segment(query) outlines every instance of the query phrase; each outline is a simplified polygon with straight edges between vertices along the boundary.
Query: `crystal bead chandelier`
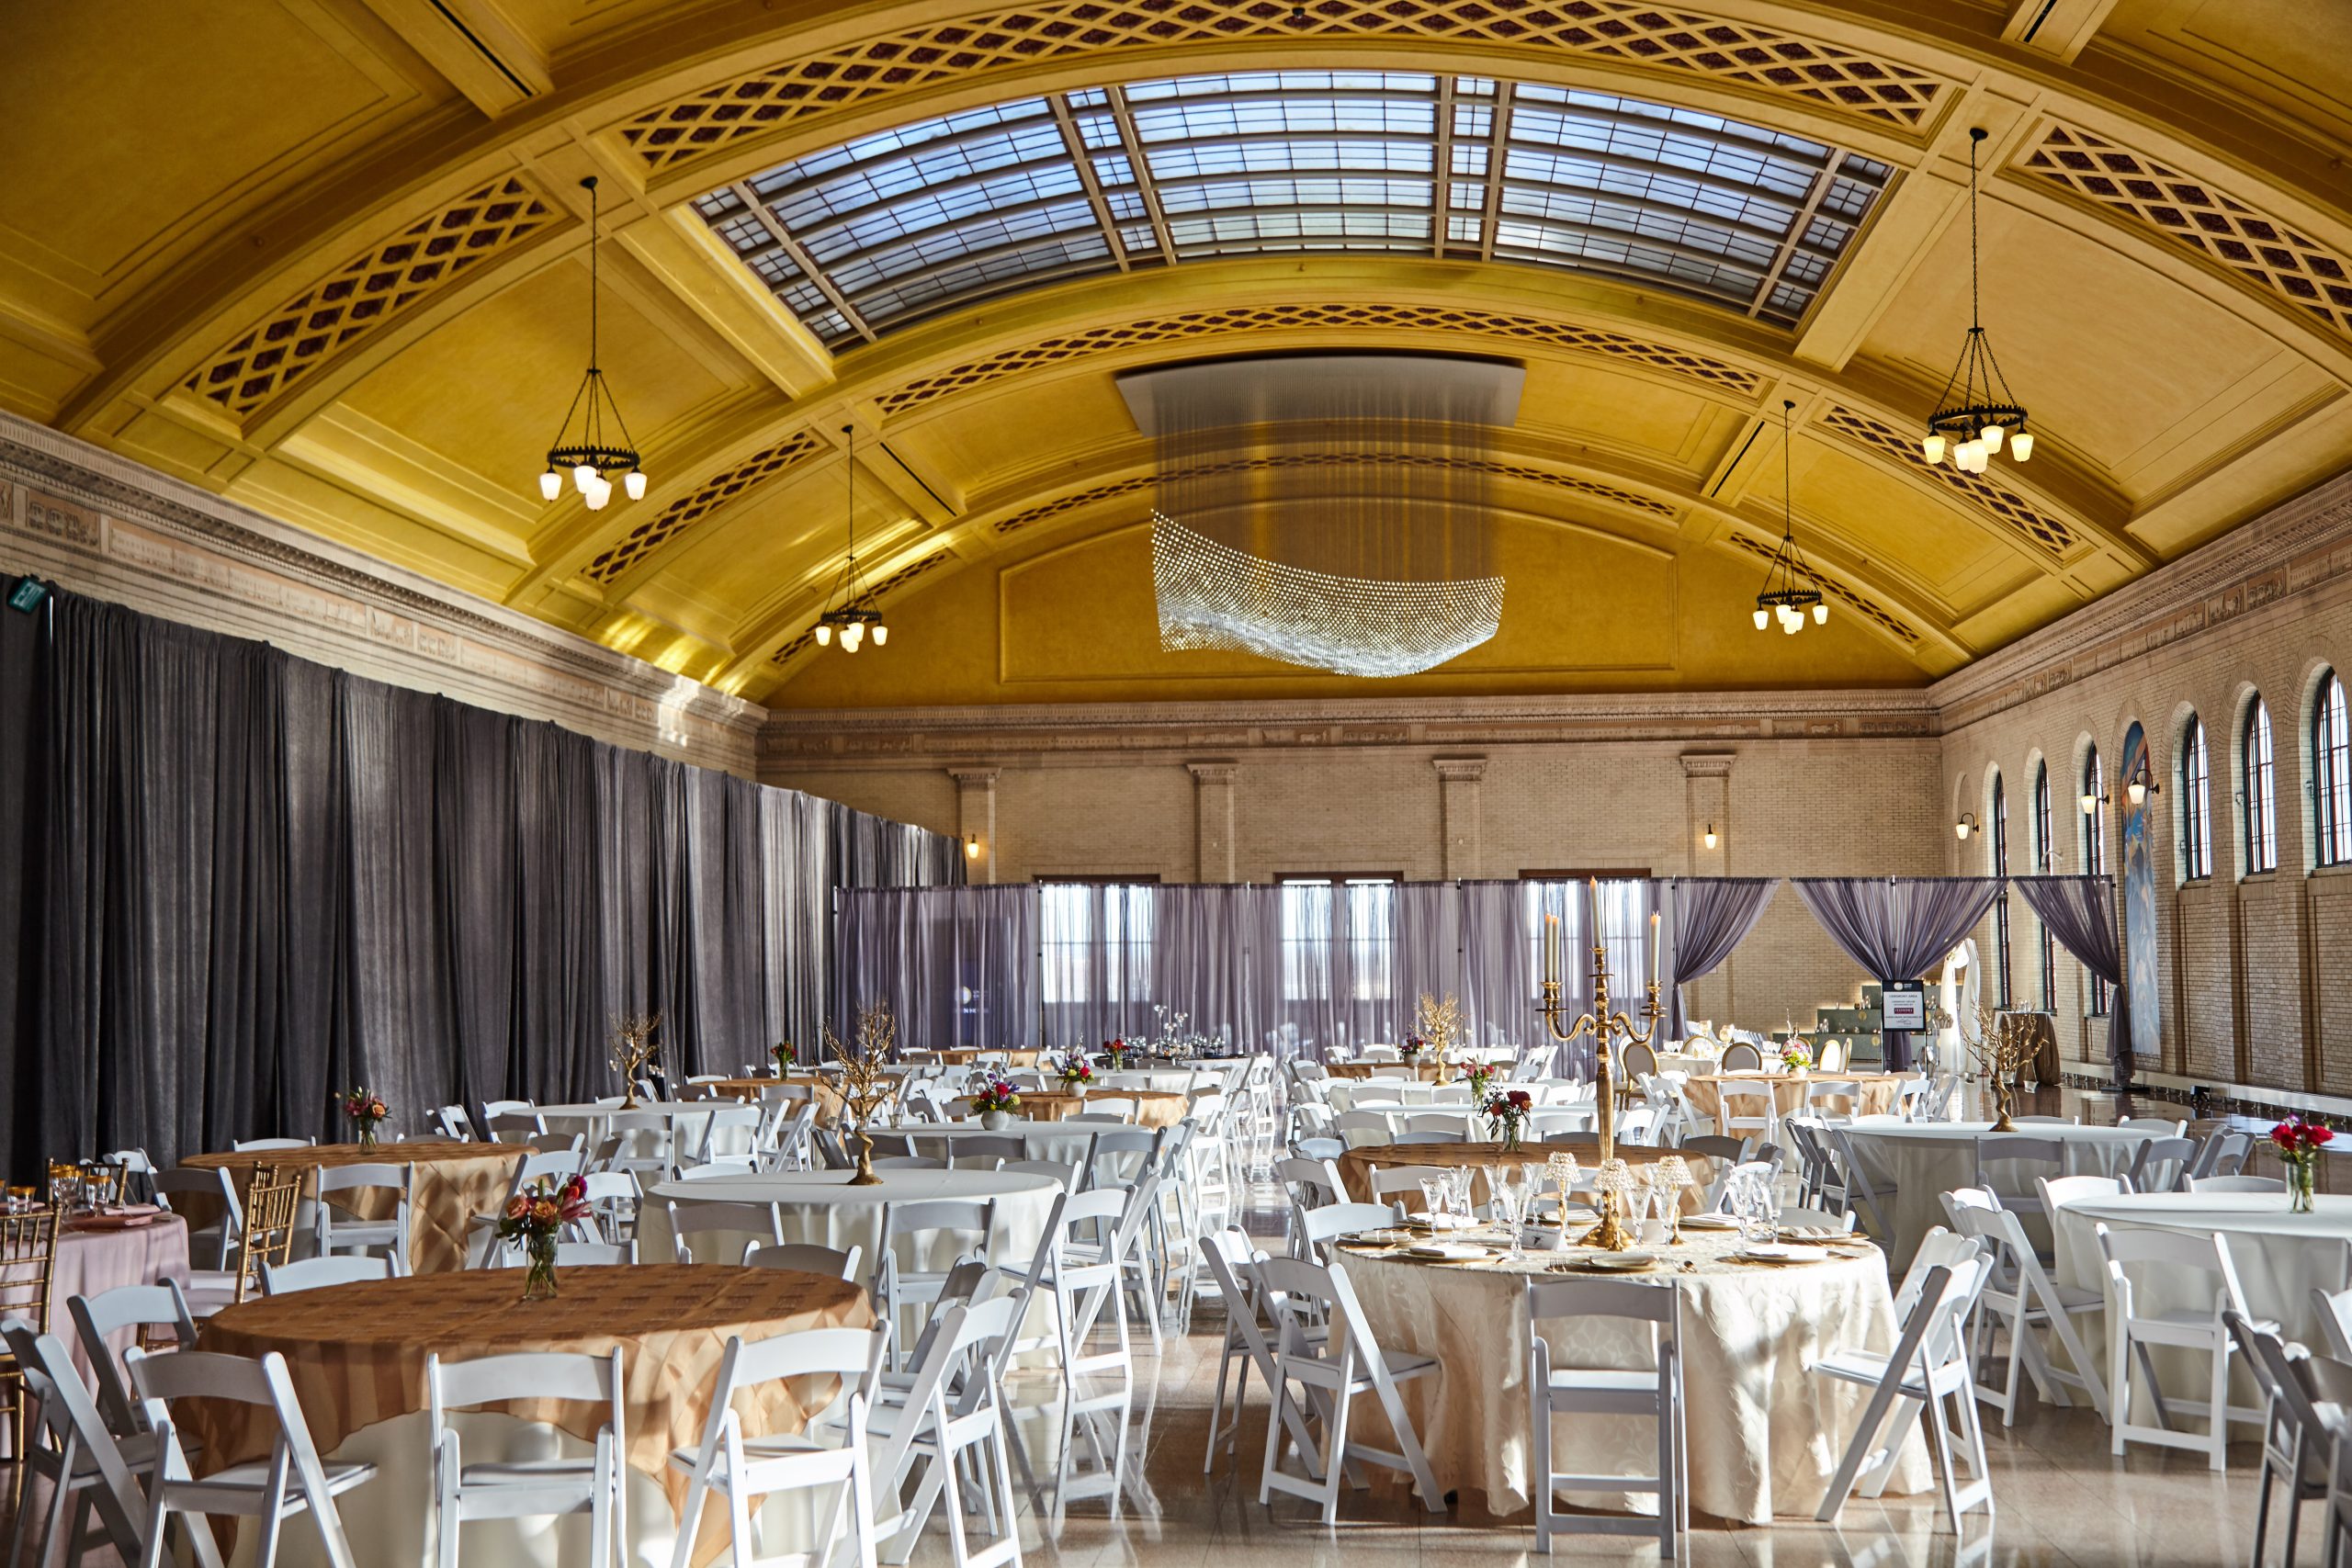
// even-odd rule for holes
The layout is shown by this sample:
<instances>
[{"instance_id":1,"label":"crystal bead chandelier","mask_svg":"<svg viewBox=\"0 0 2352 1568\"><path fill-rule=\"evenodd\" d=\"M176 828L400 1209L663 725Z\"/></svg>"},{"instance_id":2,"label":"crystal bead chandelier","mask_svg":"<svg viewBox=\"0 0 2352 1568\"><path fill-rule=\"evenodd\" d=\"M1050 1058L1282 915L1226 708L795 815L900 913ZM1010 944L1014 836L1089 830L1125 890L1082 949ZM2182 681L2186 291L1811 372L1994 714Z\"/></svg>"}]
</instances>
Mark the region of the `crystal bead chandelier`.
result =
<instances>
[{"instance_id":1,"label":"crystal bead chandelier","mask_svg":"<svg viewBox=\"0 0 2352 1568\"><path fill-rule=\"evenodd\" d=\"M1815 624L1826 623L1827 606L1817 579L1793 543L1790 478L1791 456L1790 452L1792 400L1783 400L1783 536L1771 562L1762 589L1757 596L1752 623L1758 631L1766 629L1770 619L1777 617L1785 634L1793 635L1804 627L1808 609Z\"/></svg>"},{"instance_id":2,"label":"crystal bead chandelier","mask_svg":"<svg viewBox=\"0 0 2352 1568\"><path fill-rule=\"evenodd\" d=\"M1983 473L2006 439L2011 458L2021 463L2030 459L2035 437L2027 428L2027 410L2018 403L2000 371L1981 321L1979 284L1978 205L1978 148L1988 133L1980 127L1970 130L1971 325L1959 360L1940 397L1939 410L1929 417L1921 450L1931 466L1949 459L1962 473Z\"/></svg>"},{"instance_id":3,"label":"crystal bead chandelier","mask_svg":"<svg viewBox=\"0 0 2352 1568\"><path fill-rule=\"evenodd\" d=\"M859 575L854 550L854 426L845 424L842 429L847 441L845 455L848 546L842 569L813 630L819 647L831 646L837 633L842 652L855 654L869 631L877 649L888 644L888 628L878 607L873 602L873 590Z\"/></svg>"},{"instance_id":4,"label":"crystal bead chandelier","mask_svg":"<svg viewBox=\"0 0 2352 1568\"><path fill-rule=\"evenodd\" d=\"M550 502L560 498L567 470L589 511L600 511L611 501L614 477L620 477L628 500L642 499L648 481L618 407L598 365L598 242L596 176L581 180L591 199L591 220L588 249L591 264L590 337L588 367L555 441L547 454L547 468L538 479L543 499Z\"/></svg>"}]
</instances>

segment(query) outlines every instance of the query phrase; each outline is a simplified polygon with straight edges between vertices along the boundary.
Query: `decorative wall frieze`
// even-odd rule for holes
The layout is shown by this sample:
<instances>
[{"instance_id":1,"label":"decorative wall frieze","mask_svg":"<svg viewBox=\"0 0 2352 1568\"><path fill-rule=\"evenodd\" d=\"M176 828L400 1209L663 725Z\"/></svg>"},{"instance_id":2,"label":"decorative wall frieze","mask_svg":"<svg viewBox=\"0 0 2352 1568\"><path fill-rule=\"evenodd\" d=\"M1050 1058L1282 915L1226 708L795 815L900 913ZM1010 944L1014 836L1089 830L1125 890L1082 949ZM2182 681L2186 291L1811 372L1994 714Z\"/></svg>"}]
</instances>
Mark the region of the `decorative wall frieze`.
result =
<instances>
[{"instance_id":1,"label":"decorative wall frieze","mask_svg":"<svg viewBox=\"0 0 2352 1568\"><path fill-rule=\"evenodd\" d=\"M596 738L749 775L764 709L298 529L55 431L0 413L0 571L32 572L71 590L183 623L267 641L292 653L403 687L438 692L481 706L563 724Z\"/></svg>"},{"instance_id":2,"label":"decorative wall frieze","mask_svg":"<svg viewBox=\"0 0 2352 1568\"><path fill-rule=\"evenodd\" d=\"M1928 691L1946 733L1952 733L2109 669L2195 638L2233 634L2241 618L2290 606L2300 598L2324 593L2352 594L2352 472L2347 472L2147 574L2060 620L1940 680Z\"/></svg>"},{"instance_id":3,"label":"decorative wall frieze","mask_svg":"<svg viewBox=\"0 0 2352 1568\"><path fill-rule=\"evenodd\" d=\"M762 768L784 772L903 765L938 766L955 757L988 758L1009 766L1062 758L1072 763L1153 759L1182 763L1200 754L1417 748L1442 750L1584 741L1771 740L1861 739L1932 740L1936 734L1934 709L1918 691L1842 691L1805 693L1671 693L1526 698L1370 698L1347 701L1272 700L1211 703L1031 705L982 708L775 710L761 738Z\"/></svg>"},{"instance_id":4,"label":"decorative wall frieze","mask_svg":"<svg viewBox=\"0 0 2352 1568\"><path fill-rule=\"evenodd\" d=\"M1411 47L1483 45L1537 54L1553 51L1750 89L1909 130L1918 126L1951 85L1925 71L1773 27L1623 0L1561 0L1533 6L1518 0L1046 0L1024 8L987 11L854 40L705 87L620 125L617 137L653 175L802 121L973 78L1030 71L1057 59L1277 39L1288 44L1390 39Z\"/></svg>"}]
</instances>

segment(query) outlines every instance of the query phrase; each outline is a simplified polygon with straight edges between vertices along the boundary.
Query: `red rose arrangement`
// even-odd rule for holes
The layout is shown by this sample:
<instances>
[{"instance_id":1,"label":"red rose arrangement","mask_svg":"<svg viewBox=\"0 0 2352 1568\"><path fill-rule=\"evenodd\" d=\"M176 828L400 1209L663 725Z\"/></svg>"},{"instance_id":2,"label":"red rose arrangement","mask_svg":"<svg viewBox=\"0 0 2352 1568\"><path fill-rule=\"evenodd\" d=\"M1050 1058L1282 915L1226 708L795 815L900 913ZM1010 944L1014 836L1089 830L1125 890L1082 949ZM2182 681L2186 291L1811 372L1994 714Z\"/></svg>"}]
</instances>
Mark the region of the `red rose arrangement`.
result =
<instances>
[{"instance_id":1,"label":"red rose arrangement","mask_svg":"<svg viewBox=\"0 0 2352 1568\"><path fill-rule=\"evenodd\" d=\"M1021 1104L1019 1094L1008 1082L1001 1078L991 1078L978 1090L970 1096L971 1107L976 1113L1010 1112L1017 1111Z\"/></svg>"},{"instance_id":2,"label":"red rose arrangement","mask_svg":"<svg viewBox=\"0 0 2352 1568\"><path fill-rule=\"evenodd\" d=\"M2293 1211L2304 1213L2312 1210L2319 1150L2333 1141L2333 1130L2324 1124L2301 1115L2291 1115L2272 1128L2269 1138L2287 1172Z\"/></svg>"},{"instance_id":3,"label":"red rose arrangement","mask_svg":"<svg viewBox=\"0 0 2352 1568\"><path fill-rule=\"evenodd\" d=\"M584 1179L575 1174L558 1185L544 1177L511 1197L495 1227L499 1240L524 1250L527 1263L524 1300L555 1293L555 1261L558 1241L563 1225L583 1222L590 1213Z\"/></svg>"},{"instance_id":4,"label":"red rose arrangement","mask_svg":"<svg viewBox=\"0 0 2352 1568\"><path fill-rule=\"evenodd\" d=\"M1090 1064L1080 1051L1073 1047L1058 1066L1058 1076L1066 1088L1074 1089L1091 1083L1093 1077Z\"/></svg>"},{"instance_id":5,"label":"red rose arrangement","mask_svg":"<svg viewBox=\"0 0 2352 1568\"><path fill-rule=\"evenodd\" d=\"M343 1114L356 1126L358 1145L362 1147L375 1147L378 1138L377 1128L389 1115L388 1106L382 1099L367 1089L359 1088L345 1092L342 1097Z\"/></svg>"},{"instance_id":6,"label":"red rose arrangement","mask_svg":"<svg viewBox=\"0 0 2352 1568\"><path fill-rule=\"evenodd\" d=\"M1533 1105L1532 1095L1522 1089L1495 1093L1487 1098L1480 1108L1484 1115L1500 1130L1502 1145L1506 1151L1518 1149L1521 1139L1521 1130Z\"/></svg>"}]
</instances>

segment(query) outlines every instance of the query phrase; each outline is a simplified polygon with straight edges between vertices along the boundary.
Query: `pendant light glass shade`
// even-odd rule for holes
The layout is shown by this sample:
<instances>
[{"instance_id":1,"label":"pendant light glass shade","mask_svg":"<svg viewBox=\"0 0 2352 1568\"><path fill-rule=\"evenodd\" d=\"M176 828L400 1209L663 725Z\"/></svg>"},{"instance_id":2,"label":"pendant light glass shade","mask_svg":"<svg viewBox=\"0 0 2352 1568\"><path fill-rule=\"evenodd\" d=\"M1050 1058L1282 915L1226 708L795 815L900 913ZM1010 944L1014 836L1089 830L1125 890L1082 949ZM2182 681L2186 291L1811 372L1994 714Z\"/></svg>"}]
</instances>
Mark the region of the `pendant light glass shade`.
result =
<instances>
[{"instance_id":1,"label":"pendant light glass shade","mask_svg":"<svg viewBox=\"0 0 2352 1568\"><path fill-rule=\"evenodd\" d=\"M1992 455L1999 452L2007 439L2012 459L2021 463L2030 457L2033 444L2025 430L2028 415L2007 386L1981 321L1980 292L1978 151L1988 132L1978 127L1971 130L1969 196L1972 326L1920 446L1923 457L1931 466L1942 462L1948 454L1960 472L1984 473Z\"/></svg>"},{"instance_id":2,"label":"pendant light glass shade","mask_svg":"<svg viewBox=\"0 0 2352 1568\"><path fill-rule=\"evenodd\" d=\"M645 494L647 480L618 407L598 364L599 241L597 179L590 175L580 182L590 195L591 213L587 242L591 273L588 367L547 457L548 472L540 477L542 499L551 502L561 496L560 472L568 469L589 511L601 510L611 499L612 485L603 475L624 476L627 496L633 501Z\"/></svg>"}]
</instances>

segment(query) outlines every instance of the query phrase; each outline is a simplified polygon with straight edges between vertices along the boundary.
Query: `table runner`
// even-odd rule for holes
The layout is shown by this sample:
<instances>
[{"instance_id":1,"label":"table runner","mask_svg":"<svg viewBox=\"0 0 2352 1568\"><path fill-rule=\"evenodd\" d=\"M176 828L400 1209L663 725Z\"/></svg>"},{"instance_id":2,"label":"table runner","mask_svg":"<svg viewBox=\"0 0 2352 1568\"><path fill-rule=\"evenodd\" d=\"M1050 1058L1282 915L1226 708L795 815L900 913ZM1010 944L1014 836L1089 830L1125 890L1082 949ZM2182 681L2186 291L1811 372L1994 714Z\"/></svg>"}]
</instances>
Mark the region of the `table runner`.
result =
<instances>
[{"instance_id":1,"label":"table runner","mask_svg":"<svg viewBox=\"0 0 2352 1568\"><path fill-rule=\"evenodd\" d=\"M641 1265L562 1269L555 1300L521 1303L522 1270L497 1269L322 1289L254 1301L223 1310L201 1325L199 1348L254 1358L275 1349L283 1355L319 1451L330 1455L355 1431L427 1407L424 1364L429 1352L447 1361L522 1351L625 1352L628 1464L661 1483L674 1515L686 1496L687 1479L667 1464L671 1450L700 1443L713 1380L729 1337L761 1338L826 1326L865 1327L874 1321L865 1291L853 1283L789 1271L700 1266ZM275 1429L266 1411L195 1400L188 1408L192 1436L202 1444L199 1473L266 1456ZM746 1392L734 1401L747 1436L797 1433L834 1392L821 1389L807 1404L792 1383L775 1382ZM607 1416L603 1406L548 1399L494 1407L591 1441ZM706 1507L694 1560L699 1564L719 1555L726 1532L714 1506Z\"/></svg>"},{"instance_id":2,"label":"table runner","mask_svg":"<svg viewBox=\"0 0 2352 1568\"><path fill-rule=\"evenodd\" d=\"M442 1140L416 1140L364 1149L355 1144L195 1155L183 1161L189 1168L227 1169L241 1202L256 1168L265 1165L302 1171L304 1200L316 1201L318 1168L375 1163L413 1165L409 1267L413 1275L462 1269L468 1261L470 1221L476 1214L493 1211L503 1202L526 1150L515 1145ZM388 1192L357 1190L339 1196L334 1205L363 1220L389 1220L396 1206ZM202 1199L175 1198L175 1206L198 1229L220 1218Z\"/></svg>"}]
</instances>

